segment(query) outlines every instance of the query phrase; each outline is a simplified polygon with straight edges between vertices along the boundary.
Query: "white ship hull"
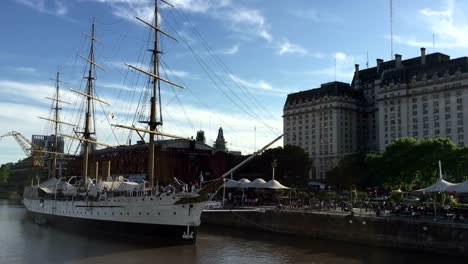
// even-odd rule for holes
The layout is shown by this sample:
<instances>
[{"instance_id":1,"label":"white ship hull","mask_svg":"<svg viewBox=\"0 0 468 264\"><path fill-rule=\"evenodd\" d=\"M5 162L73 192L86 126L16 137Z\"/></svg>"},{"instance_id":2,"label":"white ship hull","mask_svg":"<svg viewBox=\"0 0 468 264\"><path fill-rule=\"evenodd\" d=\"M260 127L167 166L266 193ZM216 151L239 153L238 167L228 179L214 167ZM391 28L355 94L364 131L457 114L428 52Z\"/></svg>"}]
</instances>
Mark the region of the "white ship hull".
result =
<instances>
[{"instance_id":1,"label":"white ship hull","mask_svg":"<svg viewBox=\"0 0 468 264\"><path fill-rule=\"evenodd\" d=\"M24 204L29 211L49 221L55 218L56 222L64 221L77 223L81 222L90 225L97 225L104 228L111 227L127 228L131 230L112 230L112 232L130 234L134 232L136 236L140 231L147 235L158 234L170 234L175 239L180 240L195 241L197 228L200 224L200 218L207 201L188 203L178 203L184 194L167 194L129 197L121 196L103 199L98 201L94 200L74 200L69 198L68 200L40 199L25 197Z\"/></svg>"}]
</instances>

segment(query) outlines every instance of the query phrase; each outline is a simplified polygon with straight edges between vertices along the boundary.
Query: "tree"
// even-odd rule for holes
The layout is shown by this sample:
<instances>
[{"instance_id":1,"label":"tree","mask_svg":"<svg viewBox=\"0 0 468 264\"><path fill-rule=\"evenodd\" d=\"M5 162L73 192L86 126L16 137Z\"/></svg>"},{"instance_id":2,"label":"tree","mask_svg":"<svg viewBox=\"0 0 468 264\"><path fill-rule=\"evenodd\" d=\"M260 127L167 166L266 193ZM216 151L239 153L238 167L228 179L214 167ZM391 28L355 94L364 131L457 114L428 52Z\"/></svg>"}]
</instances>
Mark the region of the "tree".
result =
<instances>
[{"instance_id":1,"label":"tree","mask_svg":"<svg viewBox=\"0 0 468 264\"><path fill-rule=\"evenodd\" d=\"M376 154L368 155L367 159L369 167L369 174L382 177L385 186L393 190L402 188L409 190L416 186L422 187L427 186L435 182L439 178L438 165L438 161L442 161L443 170L449 177L447 178L459 181L464 179L468 173L467 164L468 166L468 149L464 148L457 148L450 140L443 138L439 138L419 140L412 138L403 138L395 141L391 144L387 146L382 154Z\"/></svg>"},{"instance_id":2,"label":"tree","mask_svg":"<svg viewBox=\"0 0 468 264\"><path fill-rule=\"evenodd\" d=\"M2 184L7 183L9 176L9 164L4 164L0 166L0 184Z\"/></svg>"},{"instance_id":3,"label":"tree","mask_svg":"<svg viewBox=\"0 0 468 264\"><path fill-rule=\"evenodd\" d=\"M364 188L374 186L381 184L381 181L379 177L373 177L369 172L367 156L365 153L357 153L348 155L341 159L337 166L329 172L327 173L326 184L333 186L339 190L348 190L351 185L355 185L359 188Z\"/></svg>"}]
</instances>

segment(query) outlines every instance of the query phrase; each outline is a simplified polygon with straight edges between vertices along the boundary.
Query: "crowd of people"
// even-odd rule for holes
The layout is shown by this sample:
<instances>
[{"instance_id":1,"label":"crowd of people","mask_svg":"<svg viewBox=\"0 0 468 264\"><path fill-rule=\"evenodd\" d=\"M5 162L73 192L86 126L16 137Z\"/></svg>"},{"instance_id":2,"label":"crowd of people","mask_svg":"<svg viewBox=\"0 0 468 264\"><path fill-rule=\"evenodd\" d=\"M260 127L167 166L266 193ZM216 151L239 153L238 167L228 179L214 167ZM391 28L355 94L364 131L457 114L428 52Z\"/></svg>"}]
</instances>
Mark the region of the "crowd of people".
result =
<instances>
[{"instance_id":1,"label":"crowd of people","mask_svg":"<svg viewBox=\"0 0 468 264\"><path fill-rule=\"evenodd\" d=\"M374 202L369 200L365 201L359 201L352 204L350 200L343 199L337 200L338 199L321 200L316 198L306 199L302 199L295 197L281 196L272 192L252 192L238 193L228 192L225 197L224 205L229 207L256 206L269 206L281 210L285 209L294 210L320 211L327 212L348 213L353 214L357 212L368 215L374 215L378 217L387 217L391 216L398 217L406 217L419 218L428 217L460 222L464 222L468 217L468 209L458 208L460 207L443 206L437 205L434 210L434 204L426 203L409 203L385 201Z\"/></svg>"}]
</instances>

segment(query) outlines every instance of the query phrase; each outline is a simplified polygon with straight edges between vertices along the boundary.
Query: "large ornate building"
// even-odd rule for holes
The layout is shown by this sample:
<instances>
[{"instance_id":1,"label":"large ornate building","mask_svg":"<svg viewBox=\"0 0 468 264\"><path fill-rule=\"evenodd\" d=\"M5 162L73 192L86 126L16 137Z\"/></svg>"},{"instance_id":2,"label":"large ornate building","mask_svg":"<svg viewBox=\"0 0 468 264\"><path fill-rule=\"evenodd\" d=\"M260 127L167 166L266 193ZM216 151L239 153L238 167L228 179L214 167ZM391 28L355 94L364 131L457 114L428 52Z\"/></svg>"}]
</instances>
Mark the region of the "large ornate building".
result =
<instances>
[{"instance_id":1,"label":"large ornate building","mask_svg":"<svg viewBox=\"0 0 468 264\"><path fill-rule=\"evenodd\" d=\"M421 47L421 56L402 61L402 55L395 54L395 59L385 62L378 58L376 67L360 70L359 65L355 65L355 72L351 85L338 82L327 83L318 88L288 95L284 108L283 118L284 130L287 134L283 143L302 147L312 159L314 167L310 174L311 178L324 179L326 172L333 168L344 155L361 151L383 151L386 146L396 139L403 137L425 138L444 137L451 139L457 145L465 145L468 141L468 57L452 59L447 55L440 53L426 54L425 49Z\"/></svg>"}]
</instances>

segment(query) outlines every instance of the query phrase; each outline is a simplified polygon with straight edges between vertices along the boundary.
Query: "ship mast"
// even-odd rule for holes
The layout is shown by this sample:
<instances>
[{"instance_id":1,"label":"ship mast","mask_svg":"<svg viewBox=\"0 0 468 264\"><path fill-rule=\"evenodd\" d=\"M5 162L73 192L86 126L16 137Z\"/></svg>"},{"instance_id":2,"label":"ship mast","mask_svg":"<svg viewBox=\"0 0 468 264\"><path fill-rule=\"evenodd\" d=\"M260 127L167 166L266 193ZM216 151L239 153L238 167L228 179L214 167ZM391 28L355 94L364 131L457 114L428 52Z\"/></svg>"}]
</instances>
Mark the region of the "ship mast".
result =
<instances>
[{"instance_id":1,"label":"ship mast","mask_svg":"<svg viewBox=\"0 0 468 264\"><path fill-rule=\"evenodd\" d=\"M91 43L90 52L88 58L84 57L80 55L80 57L89 63L88 75L84 77L87 81L86 88L86 93L81 92L73 89L69 89L78 94L86 97L86 108L84 130L83 132L79 132L84 136L80 136L61 134L64 136L71 138L76 139L81 141L83 145L83 155L82 172L82 176L84 180L84 185L87 189L88 181L88 168L89 148L90 144L102 145L103 146L111 147L113 146L104 143L98 142L90 137L96 132L91 131L91 115L93 108L92 100L97 101L108 106L110 104L98 98L93 95L93 83L95 79L93 73L96 67L104 71L104 68L97 64L94 60L94 47L95 41L100 43L100 41L95 38L95 19L93 19L91 35L84 33L83 34L91 39Z\"/></svg>"},{"instance_id":2,"label":"ship mast","mask_svg":"<svg viewBox=\"0 0 468 264\"><path fill-rule=\"evenodd\" d=\"M158 127L161 123L156 121L157 111L156 101L158 84L159 84L159 80L153 77L153 87L152 91L151 104L150 120L148 123L150 131L157 131ZM149 134L149 145L148 168L148 174L150 181L150 185L153 189L155 185L154 175L154 171L155 163L154 165L155 157L155 134ZM159 76L159 51L158 34L158 30L154 30L154 47L152 51L153 55L153 72L152 72L155 76ZM158 28L158 0L155 0L154 17L154 28Z\"/></svg>"},{"instance_id":3,"label":"ship mast","mask_svg":"<svg viewBox=\"0 0 468 264\"><path fill-rule=\"evenodd\" d=\"M66 83L61 81L60 81L59 69L58 71L57 69L56 78L51 80L55 81L56 90L54 98L48 97L45 98L53 101L52 111L54 109L54 115L53 119L41 117L38 118L53 122L54 124L54 147L53 151L36 150L38 151L54 155L53 162L51 168L51 177L56 178L57 160L59 154L63 154L58 151L58 141L60 125L61 124L72 126L74 125L72 124L60 121L59 112L61 109L59 103L69 104L70 103L60 100L59 97L60 83Z\"/></svg>"},{"instance_id":4,"label":"ship mast","mask_svg":"<svg viewBox=\"0 0 468 264\"><path fill-rule=\"evenodd\" d=\"M155 136L158 135L181 139L187 139L189 138L163 133L158 131L158 127L162 125L163 122L157 121L157 95L159 86L161 81L183 89L183 86L163 78L159 76L159 55L161 52L159 49L159 33L175 41L178 41L173 37L159 28L158 17L158 0L155 0L154 17L154 23L151 24L137 17L134 17L138 20L154 30L154 42L153 49L151 51L153 55L153 63L151 72L146 71L131 65L125 64L129 67L140 72L152 77L153 80L150 117L149 121L145 121L142 123L148 123L149 129L138 128L134 126L128 126L115 124L114 126L147 133L149 134L149 138L148 173L147 174L152 190L155 186ZM171 7L174 7L166 1L160 0Z\"/></svg>"},{"instance_id":5,"label":"ship mast","mask_svg":"<svg viewBox=\"0 0 468 264\"><path fill-rule=\"evenodd\" d=\"M94 50L95 28L95 19L93 19L92 29L91 34L91 44L89 56L88 58L89 66L88 76L86 77L87 81L86 104L85 125L83 135L84 140L83 143L83 157L82 172L82 176L84 180L85 188L87 187L88 175L88 169L89 147L89 140L91 140L91 134L95 134L90 131L90 120L91 116L92 104L91 100L93 96L93 84L94 76L93 78L94 58Z\"/></svg>"},{"instance_id":6,"label":"ship mast","mask_svg":"<svg viewBox=\"0 0 468 264\"><path fill-rule=\"evenodd\" d=\"M52 166L52 177L56 179L56 174L58 150L58 123L59 122L54 122L54 152L55 150ZM55 112L54 119L57 121L59 120L59 71L57 71L56 78L56 92L55 109L54 107Z\"/></svg>"}]
</instances>

